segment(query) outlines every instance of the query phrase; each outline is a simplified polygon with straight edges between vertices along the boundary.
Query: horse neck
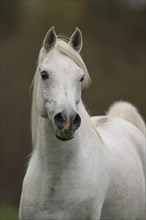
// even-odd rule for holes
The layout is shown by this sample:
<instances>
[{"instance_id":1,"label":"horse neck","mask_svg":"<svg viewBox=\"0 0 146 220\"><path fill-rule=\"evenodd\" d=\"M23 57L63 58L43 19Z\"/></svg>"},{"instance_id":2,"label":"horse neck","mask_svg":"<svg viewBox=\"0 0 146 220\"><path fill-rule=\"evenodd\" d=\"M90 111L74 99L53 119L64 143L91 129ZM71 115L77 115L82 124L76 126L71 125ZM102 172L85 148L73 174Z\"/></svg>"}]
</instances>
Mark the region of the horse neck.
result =
<instances>
[{"instance_id":1,"label":"horse neck","mask_svg":"<svg viewBox=\"0 0 146 220\"><path fill-rule=\"evenodd\" d=\"M88 154L91 149L88 143L90 139L91 140L95 138L95 135L98 142L97 135L96 136L94 132L95 132L91 125L89 116L84 107L82 103L79 108L79 114L81 115L82 121L80 128L77 130L73 139L69 141L65 142L59 140L55 137L54 130L52 124L49 119L45 119L39 116L39 118L36 138L36 144L34 152L37 151L44 164L49 168L55 170L54 166L58 171L63 167L63 169L71 163L74 163L74 161L82 162L82 159L88 158ZM87 139L86 141L86 137L87 135Z\"/></svg>"}]
</instances>

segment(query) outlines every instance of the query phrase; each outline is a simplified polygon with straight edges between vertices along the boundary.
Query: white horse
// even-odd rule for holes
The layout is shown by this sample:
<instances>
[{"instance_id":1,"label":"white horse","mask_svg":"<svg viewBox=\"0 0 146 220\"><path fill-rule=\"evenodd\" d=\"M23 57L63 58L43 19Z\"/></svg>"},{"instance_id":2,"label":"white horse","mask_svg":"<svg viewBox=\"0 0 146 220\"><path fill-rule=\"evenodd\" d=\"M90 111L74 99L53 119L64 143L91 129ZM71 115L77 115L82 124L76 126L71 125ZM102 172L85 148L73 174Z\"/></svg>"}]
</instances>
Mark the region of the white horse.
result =
<instances>
[{"instance_id":1,"label":"white horse","mask_svg":"<svg viewBox=\"0 0 146 220\"><path fill-rule=\"evenodd\" d=\"M34 86L32 110L32 138L34 148L24 180L19 212L19 220L97 220L101 219L122 220L130 220L145 219L145 177L144 168L145 138L144 134L145 126L143 120L139 120L140 116L134 107L127 103L121 102L113 106L108 113L111 116L90 117L87 112L81 99L81 89L85 86L89 84L90 80L87 69L79 53L82 47L82 36L80 30L77 28L69 40L67 41L56 36L54 28L51 28L44 39L43 46L40 51L36 73L34 79ZM123 113L121 117L125 118L132 113L136 122L136 126L125 120L115 117L111 117L112 114L118 116L117 111L119 105ZM136 127L143 128L141 131Z\"/></svg>"}]
</instances>

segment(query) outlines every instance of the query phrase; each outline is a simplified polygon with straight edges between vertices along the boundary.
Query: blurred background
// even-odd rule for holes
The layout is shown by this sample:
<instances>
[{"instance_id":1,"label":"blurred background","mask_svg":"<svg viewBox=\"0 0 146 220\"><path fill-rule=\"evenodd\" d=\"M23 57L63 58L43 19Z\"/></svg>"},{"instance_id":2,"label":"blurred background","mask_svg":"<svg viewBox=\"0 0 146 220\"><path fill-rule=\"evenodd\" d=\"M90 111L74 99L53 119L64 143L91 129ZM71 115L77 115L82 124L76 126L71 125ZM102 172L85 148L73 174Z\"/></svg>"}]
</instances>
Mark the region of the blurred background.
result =
<instances>
[{"instance_id":1,"label":"blurred background","mask_svg":"<svg viewBox=\"0 0 146 220\"><path fill-rule=\"evenodd\" d=\"M146 118L145 111L145 27L145 13L146 11L145 0L109 1L102 0L98 1L72 1L54 0L24 1L6 1L2 0L0 6L0 14L1 36L0 40L1 76L0 86L1 92L1 107L0 111L1 115L1 181L0 185L1 191L0 195L1 215L1 220L12 219L17 219L18 208L21 190L22 182L27 165L28 157L31 151L31 136L30 121L31 93L29 90L35 71L37 63L37 57L45 35L49 28L54 25L58 34L65 34L70 37L76 26L80 28L83 34L84 46L81 54L87 66L92 79L92 86L83 92L83 99L91 115L100 115L104 114L110 105L117 100L124 100L129 101L137 106L144 119Z\"/></svg>"}]
</instances>

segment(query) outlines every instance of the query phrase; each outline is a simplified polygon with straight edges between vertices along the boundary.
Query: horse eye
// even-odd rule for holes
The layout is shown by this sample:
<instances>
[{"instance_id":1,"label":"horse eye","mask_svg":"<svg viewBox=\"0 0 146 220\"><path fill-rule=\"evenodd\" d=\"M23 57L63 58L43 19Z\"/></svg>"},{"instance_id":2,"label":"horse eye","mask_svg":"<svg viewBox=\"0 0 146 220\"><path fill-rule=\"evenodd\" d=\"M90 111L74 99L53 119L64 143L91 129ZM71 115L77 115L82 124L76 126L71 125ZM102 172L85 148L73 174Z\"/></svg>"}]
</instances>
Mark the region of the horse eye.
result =
<instances>
[{"instance_id":1,"label":"horse eye","mask_svg":"<svg viewBox=\"0 0 146 220\"><path fill-rule=\"evenodd\" d=\"M81 77L80 82L83 82L84 80L84 76L82 76L82 79Z\"/></svg>"},{"instance_id":2,"label":"horse eye","mask_svg":"<svg viewBox=\"0 0 146 220\"><path fill-rule=\"evenodd\" d=\"M43 71L40 73L43 80L45 80L49 78L48 72L47 71Z\"/></svg>"}]
</instances>

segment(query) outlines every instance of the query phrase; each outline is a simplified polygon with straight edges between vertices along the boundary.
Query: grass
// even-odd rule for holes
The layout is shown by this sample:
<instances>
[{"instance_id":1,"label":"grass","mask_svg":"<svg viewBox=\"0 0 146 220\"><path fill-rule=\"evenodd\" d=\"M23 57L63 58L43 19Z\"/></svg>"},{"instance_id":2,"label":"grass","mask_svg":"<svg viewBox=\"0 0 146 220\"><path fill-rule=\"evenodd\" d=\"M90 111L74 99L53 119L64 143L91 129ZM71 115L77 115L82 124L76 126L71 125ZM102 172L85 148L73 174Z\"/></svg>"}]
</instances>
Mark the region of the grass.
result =
<instances>
[{"instance_id":1,"label":"grass","mask_svg":"<svg viewBox=\"0 0 146 220\"><path fill-rule=\"evenodd\" d=\"M0 219L3 220L18 220L18 211L14 208L6 206L1 206L0 209Z\"/></svg>"}]
</instances>

